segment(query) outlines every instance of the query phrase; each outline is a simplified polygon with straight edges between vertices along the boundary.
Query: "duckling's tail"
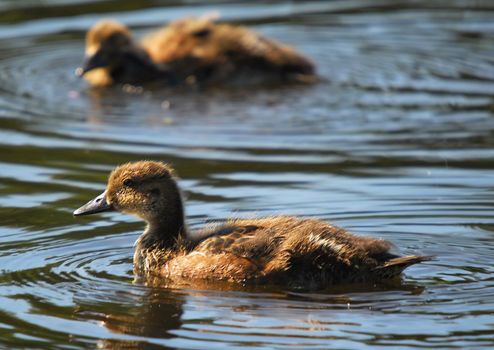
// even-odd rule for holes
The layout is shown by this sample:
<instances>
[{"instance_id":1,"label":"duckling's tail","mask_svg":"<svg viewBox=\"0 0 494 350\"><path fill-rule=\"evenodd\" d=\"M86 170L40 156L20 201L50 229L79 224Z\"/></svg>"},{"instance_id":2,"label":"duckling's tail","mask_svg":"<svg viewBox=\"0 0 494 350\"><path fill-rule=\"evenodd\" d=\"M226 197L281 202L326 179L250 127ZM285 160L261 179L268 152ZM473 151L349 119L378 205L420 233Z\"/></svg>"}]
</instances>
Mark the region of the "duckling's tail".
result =
<instances>
[{"instance_id":1,"label":"duckling's tail","mask_svg":"<svg viewBox=\"0 0 494 350\"><path fill-rule=\"evenodd\" d=\"M401 256L403 257L398 257L388 260L380 267L376 268L376 272L385 276L390 277L399 275L403 270L412 265L426 261L432 260L435 256Z\"/></svg>"}]
</instances>

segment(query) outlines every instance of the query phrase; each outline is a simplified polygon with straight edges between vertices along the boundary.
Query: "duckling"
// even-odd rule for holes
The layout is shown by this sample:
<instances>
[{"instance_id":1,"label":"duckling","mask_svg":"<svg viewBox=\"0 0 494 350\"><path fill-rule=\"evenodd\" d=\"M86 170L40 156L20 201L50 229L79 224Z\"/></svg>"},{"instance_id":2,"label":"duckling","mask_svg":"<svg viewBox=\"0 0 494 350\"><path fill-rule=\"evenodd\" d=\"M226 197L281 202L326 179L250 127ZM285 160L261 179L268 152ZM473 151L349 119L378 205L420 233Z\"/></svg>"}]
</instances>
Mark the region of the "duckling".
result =
<instances>
[{"instance_id":1,"label":"duckling","mask_svg":"<svg viewBox=\"0 0 494 350\"><path fill-rule=\"evenodd\" d=\"M95 24L86 34L86 57L82 67L77 69L77 74L84 77L92 86L108 86L114 84L138 84L157 80L167 86L188 83L237 85L294 81L305 82L314 80L314 65L310 60L289 46L271 40L240 26L216 23L206 17L199 18L187 18L175 21L158 31L147 36L139 43L134 41L128 28L124 25L115 21L104 19Z\"/></svg>"},{"instance_id":2,"label":"duckling","mask_svg":"<svg viewBox=\"0 0 494 350\"><path fill-rule=\"evenodd\" d=\"M428 260L430 256L398 256L390 252L391 244L385 240L354 235L343 229L321 220L282 216L252 219L233 219L218 225L204 228L195 233L189 232L185 223L182 197L171 166L160 162L152 161L139 161L118 166L110 175L106 189L103 193L75 211L73 216L79 216L114 210L138 216L147 223L145 232L137 239L133 261L135 274L142 277L163 278L171 281L188 280L218 280L246 284L278 284L319 288L339 283L372 282L397 277L408 266Z\"/></svg>"}]
</instances>

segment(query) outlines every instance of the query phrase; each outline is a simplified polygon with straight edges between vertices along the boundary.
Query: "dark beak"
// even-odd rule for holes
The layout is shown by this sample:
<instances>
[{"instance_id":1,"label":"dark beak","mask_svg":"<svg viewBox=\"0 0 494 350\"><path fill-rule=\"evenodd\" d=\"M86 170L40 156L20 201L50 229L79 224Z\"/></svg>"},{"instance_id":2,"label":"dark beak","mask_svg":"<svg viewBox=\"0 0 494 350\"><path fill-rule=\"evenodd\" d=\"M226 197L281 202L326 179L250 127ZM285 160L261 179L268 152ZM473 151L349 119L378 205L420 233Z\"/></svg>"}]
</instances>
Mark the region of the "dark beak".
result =
<instances>
[{"instance_id":1,"label":"dark beak","mask_svg":"<svg viewBox=\"0 0 494 350\"><path fill-rule=\"evenodd\" d=\"M94 69L103 67L107 66L107 63L102 54L101 51L97 51L94 55L90 56L86 56L81 67L77 68L75 72L77 76L81 77L88 72Z\"/></svg>"},{"instance_id":2,"label":"dark beak","mask_svg":"<svg viewBox=\"0 0 494 350\"><path fill-rule=\"evenodd\" d=\"M102 212L113 211L114 209L112 205L107 203L106 198L106 190L104 192L78 209L73 212L73 216L80 216L93 214Z\"/></svg>"}]
</instances>

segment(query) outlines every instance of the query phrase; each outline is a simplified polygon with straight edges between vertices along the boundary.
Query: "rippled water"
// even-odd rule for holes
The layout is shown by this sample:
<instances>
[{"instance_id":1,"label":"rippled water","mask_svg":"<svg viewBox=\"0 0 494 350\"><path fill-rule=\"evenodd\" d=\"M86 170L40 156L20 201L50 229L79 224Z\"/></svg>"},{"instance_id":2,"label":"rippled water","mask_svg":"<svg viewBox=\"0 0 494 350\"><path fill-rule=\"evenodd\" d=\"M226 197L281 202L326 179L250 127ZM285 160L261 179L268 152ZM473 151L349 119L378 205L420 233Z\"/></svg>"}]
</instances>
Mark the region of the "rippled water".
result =
<instances>
[{"instance_id":1,"label":"rippled water","mask_svg":"<svg viewBox=\"0 0 494 350\"><path fill-rule=\"evenodd\" d=\"M17 349L136 349L274 349L453 348L488 349L494 347L494 178L491 167L494 154L494 3L487 1L382 1L262 3L238 2L214 6L146 1L59 1L1 2L0 7L0 317L0 348ZM284 213L325 218L363 235L376 235L392 241L403 253L437 255L437 260L408 269L400 285L366 285L333 287L317 293L299 293L281 288L245 289L222 285L193 285L179 290L133 283L132 264L133 243L144 226L132 218L116 214L74 219L70 212L103 189L107 173L118 163L145 158L164 160L175 165L187 198L187 218L193 228L209 220ZM244 23L265 34L296 46L315 60L322 82L312 86L293 86L284 88L195 91L151 90L127 91L117 88L94 92L72 74L82 58L84 30L101 16L114 17L131 25L139 35L177 17L219 10L224 20Z\"/></svg>"}]
</instances>

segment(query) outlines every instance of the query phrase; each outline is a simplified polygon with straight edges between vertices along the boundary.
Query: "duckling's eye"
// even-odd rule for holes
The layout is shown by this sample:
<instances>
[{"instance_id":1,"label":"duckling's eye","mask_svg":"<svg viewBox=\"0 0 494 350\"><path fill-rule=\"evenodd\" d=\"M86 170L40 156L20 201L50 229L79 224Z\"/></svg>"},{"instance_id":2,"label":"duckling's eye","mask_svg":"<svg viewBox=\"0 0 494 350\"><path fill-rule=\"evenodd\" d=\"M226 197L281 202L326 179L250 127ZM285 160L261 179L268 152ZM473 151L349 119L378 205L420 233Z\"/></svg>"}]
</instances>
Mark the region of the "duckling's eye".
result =
<instances>
[{"instance_id":1,"label":"duckling's eye","mask_svg":"<svg viewBox=\"0 0 494 350\"><path fill-rule=\"evenodd\" d=\"M131 179L126 179L123 181L123 185L129 187L131 187L135 185L135 182Z\"/></svg>"},{"instance_id":2,"label":"duckling's eye","mask_svg":"<svg viewBox=\"0 0 494 350\"><path fill-rule=\"evenodd\" d=\"M157 188L155 188L150 191L152 195L157 196L161 195L160 194L160 190Z\"/></svg>"}]
</instances>

